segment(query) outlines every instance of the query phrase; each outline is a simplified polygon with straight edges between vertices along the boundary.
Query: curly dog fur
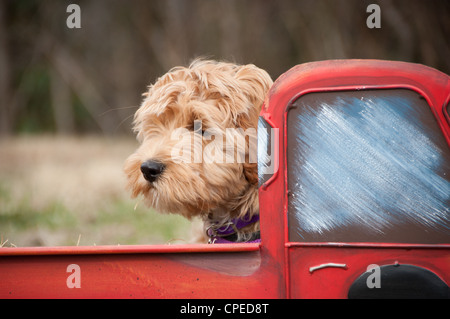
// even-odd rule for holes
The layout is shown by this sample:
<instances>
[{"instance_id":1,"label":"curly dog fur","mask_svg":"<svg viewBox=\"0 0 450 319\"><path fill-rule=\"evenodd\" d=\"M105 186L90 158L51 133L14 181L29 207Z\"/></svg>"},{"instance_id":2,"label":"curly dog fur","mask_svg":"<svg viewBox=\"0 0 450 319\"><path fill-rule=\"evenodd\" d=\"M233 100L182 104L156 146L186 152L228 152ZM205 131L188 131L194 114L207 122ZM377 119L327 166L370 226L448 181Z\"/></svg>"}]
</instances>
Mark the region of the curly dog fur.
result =
<instances>
[{"instance_id":1,"label":"curly dog fur","mask_svg":"<svg viewBox=\"0 0 450 319\"><path fill-rule=\"evenodd\" d=\"M256 142L256 136L251 132L256 132L258 117L267 92L272 84L270 76L263 70L253 65L243 65L198 59L188 67L175 67L150 86L140 107L135 114L134 123L134 130L141 145L125 162L124 170L127 176L127 187L131 192L133 198L143 194L144 203L160 212L180 214L188 218L198 216L203 219L205 229L222 227L235 218L247 218L259 213L257 164L249 160L257 151L248 145ZM247 241L252 233L259 230L259 222L238 231L238 241ZM232 131L233 153L230 154L229 128L242 129ZM226 144L220 136L227 137ZM203 156L198 161L197 153ZM236 160L240 155L243 160ZM235 160L230 161L230 155Z\"/></svg>"}]
</instances>

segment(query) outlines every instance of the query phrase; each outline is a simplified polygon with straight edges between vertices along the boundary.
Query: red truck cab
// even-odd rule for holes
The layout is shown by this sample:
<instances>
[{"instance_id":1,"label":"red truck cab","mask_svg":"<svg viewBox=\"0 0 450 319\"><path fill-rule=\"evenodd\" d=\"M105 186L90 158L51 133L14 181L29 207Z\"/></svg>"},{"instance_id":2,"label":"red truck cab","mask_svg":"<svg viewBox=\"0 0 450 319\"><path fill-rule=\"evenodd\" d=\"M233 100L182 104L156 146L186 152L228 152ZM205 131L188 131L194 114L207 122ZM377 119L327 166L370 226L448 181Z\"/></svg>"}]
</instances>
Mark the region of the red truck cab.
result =
<instances>
[{"instance_id":1,"label":"red truck cab","mask_svg":"<svg viewBox=\"0 0 450 319\"><path fill-rule=\"evenodd\" d=\"M0 298L306 298L450 298L450 119L449 115L450 85L449 76L431 68L410 63L370 60L338 60L301 64L284 73L273 85L262 109L258 131L258 159L260 183L260 210L261 244L178 245L0 248Z\"/></svg>"},{"instance_id":2,"label":"red truck cab","mask_svg":"<svg viewBox=\"0 0 450 319\"><path fill-rule=\"evenodd\" d=\"M261 216L272 216L271 220L261 220L263 230L269 227L283 229L282 238L267 244L285 258L286 296L292 298L449 297L450 263L450 140L449 117L450 81L448 76L425 66L408 63L367 60L338 60L304 64L293 68L279 78L273 86L261 115L261 127L279 128L279 169L272 175L264 173L260 194ZM276 218L273 210L282 213Z\"/></svg>"}]
</instances>

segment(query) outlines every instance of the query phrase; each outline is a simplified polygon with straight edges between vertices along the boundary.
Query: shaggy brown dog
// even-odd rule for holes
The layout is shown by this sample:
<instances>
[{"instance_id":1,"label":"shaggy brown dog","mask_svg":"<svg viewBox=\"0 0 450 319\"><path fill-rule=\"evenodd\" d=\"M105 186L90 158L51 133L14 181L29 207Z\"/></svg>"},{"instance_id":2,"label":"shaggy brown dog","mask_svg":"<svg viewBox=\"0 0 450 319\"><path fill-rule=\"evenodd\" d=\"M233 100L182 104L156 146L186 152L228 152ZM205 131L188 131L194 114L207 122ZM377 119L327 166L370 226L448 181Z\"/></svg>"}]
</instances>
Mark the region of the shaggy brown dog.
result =
<instances>
[{"instance_id":1,"label":"shaggy brown dog","mask_svg":"<svg viewBox=\"0 0 450 319\"><path fill-rule=\"evenodd\" d=\"M149 89L142 104L135 115L134 128L141 146L126 160L124 169L128 179L127 187L131 190L132 198L142 194L145 204L161 212L180 214L188 218L199 216L203 219L206 233L212 243L223 238L231 242L243 242L255 240L259 235L259 213L256 153L256 131L259 113L267 92L272 84L270 76L263 70L253 65L238 65L230 63L201 60L196 60L188 67L176 67L160 78Z\"/></svg>"}]
</instances>

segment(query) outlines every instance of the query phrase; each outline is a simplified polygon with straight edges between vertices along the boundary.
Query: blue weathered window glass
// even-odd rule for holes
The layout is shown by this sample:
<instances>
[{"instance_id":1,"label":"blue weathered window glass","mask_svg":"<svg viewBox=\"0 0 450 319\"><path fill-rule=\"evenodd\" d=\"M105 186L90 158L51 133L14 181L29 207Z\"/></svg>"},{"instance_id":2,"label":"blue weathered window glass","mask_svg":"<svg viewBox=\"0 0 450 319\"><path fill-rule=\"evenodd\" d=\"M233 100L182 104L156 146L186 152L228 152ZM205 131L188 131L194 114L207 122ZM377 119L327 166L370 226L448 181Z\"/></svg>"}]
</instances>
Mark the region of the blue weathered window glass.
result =
<instances>
[{"instance_id":1,"label":"blue weathered window glass","mask_svg":"<svg viewBox=\"0 0 450 319\"><path fill-rule=\"evenodd\" d=\"M288 112L287 130L288 208L289 232L290 241L321 242L388 242L411 243L450 243L450 149L428 104L422 96L410 90L366 90L307 94L295 101Z\"/></svg>"}]
</instances>

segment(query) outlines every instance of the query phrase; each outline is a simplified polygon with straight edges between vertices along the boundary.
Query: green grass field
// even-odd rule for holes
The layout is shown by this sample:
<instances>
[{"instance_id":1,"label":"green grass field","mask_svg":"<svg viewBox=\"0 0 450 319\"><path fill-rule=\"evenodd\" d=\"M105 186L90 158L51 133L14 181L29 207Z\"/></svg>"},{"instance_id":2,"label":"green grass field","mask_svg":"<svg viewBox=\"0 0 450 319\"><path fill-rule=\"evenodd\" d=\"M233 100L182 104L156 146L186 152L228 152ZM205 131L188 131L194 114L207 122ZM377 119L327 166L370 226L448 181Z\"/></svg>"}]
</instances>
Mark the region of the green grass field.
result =
<instances>
[{"instance_id":1,"label":"green grass field","mask_svg":"<svg viewBox=\"0 0 450 319\"><path fill-rule=\"evenodd\" d=\"M108 139L97 137L74 137L24 136L0 140L0 247L87 245L166 244L188 243L192 236L192 226L190 221L175 215L161 215L146 207L136 199L130 199L125 187L125 177L122 169L124 160L138 145L134 139Z\"/></svg>"}]
</instances>

